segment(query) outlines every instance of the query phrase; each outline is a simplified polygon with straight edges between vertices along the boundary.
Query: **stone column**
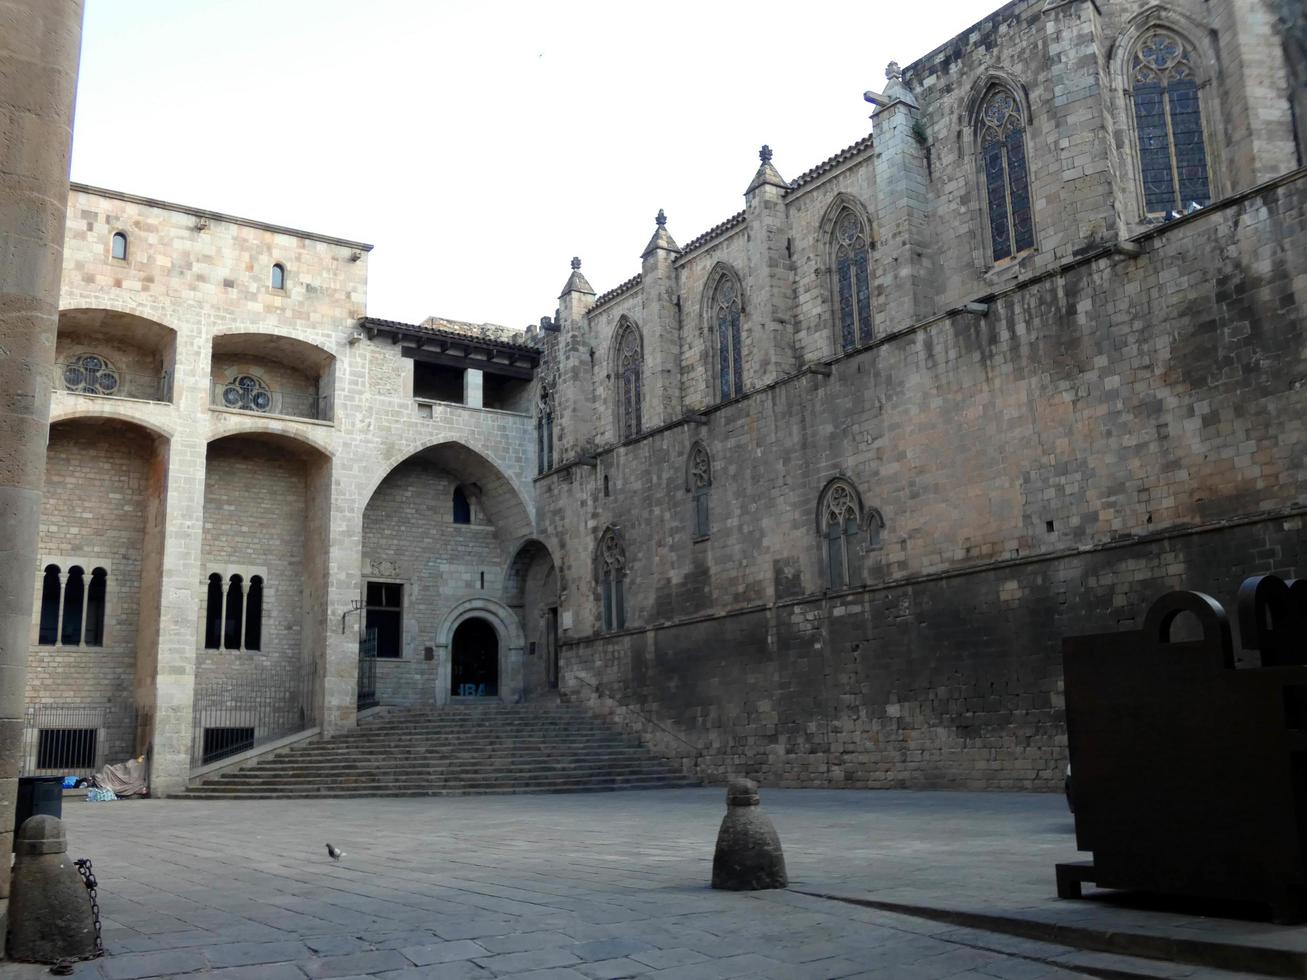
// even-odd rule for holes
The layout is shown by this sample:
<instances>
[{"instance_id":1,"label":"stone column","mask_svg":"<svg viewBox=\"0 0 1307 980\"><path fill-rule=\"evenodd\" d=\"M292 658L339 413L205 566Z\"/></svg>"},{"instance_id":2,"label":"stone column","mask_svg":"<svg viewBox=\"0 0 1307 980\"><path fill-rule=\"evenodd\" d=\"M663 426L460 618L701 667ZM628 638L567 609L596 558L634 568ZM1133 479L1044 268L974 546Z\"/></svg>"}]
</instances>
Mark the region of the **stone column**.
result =
<instances>
[{"instance_id":1,"label":"stone column","mask_svg":"<svg viewBox=\"0 0 1307 980\"><path fill-rule=\"evenodd\" d=\"M594 354L595 344L586 314L595 302L595 292L580 270L582 260L573 257L571 274L559 299L558 333L558 388L555 398L555 461L561 462L593 447L596 436L596 409L594 403Z\"/></svg>"},{"instance_id":2,"label":"stone column","mask_svg":"<svg viewBox=\"0 0 1307 980\"><path fill-rule=\"evenodd\" d=\"M38 538L67 201L73 112L83 13L81 0L0 0L0 528L0 690L0 856L0 900L8 896L14 812Z\"/></svg>"},{"instance_id":3,"label":"stone column","mask_svg":"<svg viewBox=\"0 0 1307 980\"><path fill-rule=\"evenodd\" d=\"M671 421L681 415L681 327L677 293L677 273L672 263L681 252L667 230L665 213L660 209L656 218L656 229L642 255L641 322L644 333L646 428L653 428Z\"/></svg>"},{"instance_id":4,"label":"stone column","mask_svg":"<svg viewBox=\"0 0 1307 980\"><path fill-rule=\"evenodd\" d=\"M761 387L794 370L797 364L794 330L794 271L790 231L784 198L790 187L771 163L772 152L767 145L760 149L761 164L745 193L747 266L744 275L745 387L751 389Z\"/></svg>"}]
</instances>

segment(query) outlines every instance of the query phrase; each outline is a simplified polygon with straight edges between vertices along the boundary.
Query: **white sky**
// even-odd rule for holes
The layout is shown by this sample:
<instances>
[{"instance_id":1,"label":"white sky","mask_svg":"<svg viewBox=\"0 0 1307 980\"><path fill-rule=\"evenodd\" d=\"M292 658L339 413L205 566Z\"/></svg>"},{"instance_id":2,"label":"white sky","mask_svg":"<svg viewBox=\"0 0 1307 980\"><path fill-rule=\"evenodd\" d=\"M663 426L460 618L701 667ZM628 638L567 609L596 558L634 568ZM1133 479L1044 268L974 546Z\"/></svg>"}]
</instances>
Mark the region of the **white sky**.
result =
<instances>
[{"instance_id":1,"label":"white sky","mask_svg":"<svg viewBox=\"0 0 1307 980\"><path fill-rule=\"evenodd\" d=\"M787 3L660 0L656 3L392 0L87 0L71 175L77 181L372 243L368 313L414 323L428 315L521 327L553 312L573 254L599 293L636 274L659 207L666 208L673 237L682 244L741 208L761 143L771 144L780 173L789 180L870 131L864 89L883 89L886 62L910 63L1000 6L1000 0L923 0L916 4L814 0Z\"/></svg>"}]
</instances>

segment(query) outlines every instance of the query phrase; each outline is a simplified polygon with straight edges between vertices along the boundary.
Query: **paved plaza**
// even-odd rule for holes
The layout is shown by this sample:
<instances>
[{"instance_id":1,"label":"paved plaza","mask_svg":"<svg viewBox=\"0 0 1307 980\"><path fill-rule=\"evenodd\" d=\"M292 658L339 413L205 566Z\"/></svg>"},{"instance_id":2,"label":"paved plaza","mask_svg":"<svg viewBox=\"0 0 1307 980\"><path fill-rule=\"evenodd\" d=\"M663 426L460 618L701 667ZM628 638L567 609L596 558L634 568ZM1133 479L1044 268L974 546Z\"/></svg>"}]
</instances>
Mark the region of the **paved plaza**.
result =
<instances>
[{"instance_id":1,"label":"paved plaza","mask_svg":"<svg viewBox=\"0 0 1307 980\"><path fill-rule=\"evenodd\" d=\"M764 790L762 799L784 842L792 887L785 892L725 893L708 889L714 840L724 808L723 788L603 794L308 801L64 801L71 853L93 858L104 916L105 960L79 965L77 975L113 979L183 975L276 980L337 977L554 980L773 978L891 977L895 978L1127 976L1210 977L1239 975L1190 964L1148 960L866 907L830 896L1074 925L1107 936L1131 933L1220 941L1222 948L1301 953L1303 930L1054 899L1053 864L1075 858L1072 820L1056 795ZM0 977L48 977L44 967L5 964ZM347 852L338 864L327 857L327 840Z\"/></svg>"}]
</instances>

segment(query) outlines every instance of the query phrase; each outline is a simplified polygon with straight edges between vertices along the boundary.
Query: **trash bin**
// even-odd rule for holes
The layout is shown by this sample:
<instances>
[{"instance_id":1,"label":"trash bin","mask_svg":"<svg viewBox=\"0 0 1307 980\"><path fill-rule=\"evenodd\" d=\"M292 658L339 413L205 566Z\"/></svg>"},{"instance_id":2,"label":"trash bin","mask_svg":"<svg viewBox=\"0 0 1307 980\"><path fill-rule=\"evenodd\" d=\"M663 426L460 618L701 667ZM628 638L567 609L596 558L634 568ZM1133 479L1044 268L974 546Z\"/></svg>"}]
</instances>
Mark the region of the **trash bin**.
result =
<instances>
[{"instance_id":1,"label":"trash bin","mask_svg":"<svg viewBox=\"0 0 1307 980\"><path fill-rule=\"evenodd\" d=\"M40 814L49 815L58 818L62 818L62 786L63 778L59 776L27 776L19 777L14 829L15 845L17 840L17 831L29 817Z\"/></svg>"}]
</instances>

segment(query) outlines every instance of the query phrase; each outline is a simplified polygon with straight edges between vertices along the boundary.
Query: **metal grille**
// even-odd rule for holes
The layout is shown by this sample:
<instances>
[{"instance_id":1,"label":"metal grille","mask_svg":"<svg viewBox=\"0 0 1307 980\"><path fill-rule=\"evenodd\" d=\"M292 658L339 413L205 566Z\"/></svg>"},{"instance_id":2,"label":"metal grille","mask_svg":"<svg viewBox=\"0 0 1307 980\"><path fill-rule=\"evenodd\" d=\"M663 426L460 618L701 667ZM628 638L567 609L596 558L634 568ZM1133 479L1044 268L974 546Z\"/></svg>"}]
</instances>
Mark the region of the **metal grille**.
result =
<instances>
[{"instance_id":1,"label":"metal grille","mask_svg":"<svg viewBox=\"0 0 1307 980\"><path fill-rule=\"evenodd\" d=\"M236 411L287 416L325 421L331 421L333 409L333 399L328 395L294 392L269 387L252 375L242 375L225 382L211 381L210 403L213 407Z\"/></svg>"},{"instance_id":2,"label":"metal grille","mask_svg":"<svg viewBox=\"0 0 1307 980\"><path fill-rule=\"evenodd\" d=\"M25 709L19 775L51 775L89 777L106 764L111 732L116 720L113 709L109 706L35 705Z\"/></svg>"},{"instance_id":3,"label":"metal grille","mask_svg":"<svg viewBox=\"0 0 1307 980\"><path fill-rule=\"evenodd\" d=\"M239 678L200 682L195 685L193 716L192 767L197 767L227 758L312 727L316 720L316 663L299 668L255 669Z\"/></svg>"},{"instance_id":4,"label":"metal grille","mask_svg":"<svg viewBox=\"0 0 1307 980\"><path fill-rule=\"evenodd\" d=\"M171 374L126 373L109 366L106 362L89 354L55 366L51 387L56 391L64 391L68 393L164 402L170 402L172 397Z\"/></svg>"},{"instance_id":5,"label":"metal grille","mask_svg":"<svg viewBox=\"0 0 1307 980\"><path fill-rule=\"evenodd\" d=\"M357 699L357 706L359 710L372 707L378 704L376 681L376 670L378 643L378 629L368 629L366 636L359 641L359 653Z\"/></svg>"}]
</instances>

